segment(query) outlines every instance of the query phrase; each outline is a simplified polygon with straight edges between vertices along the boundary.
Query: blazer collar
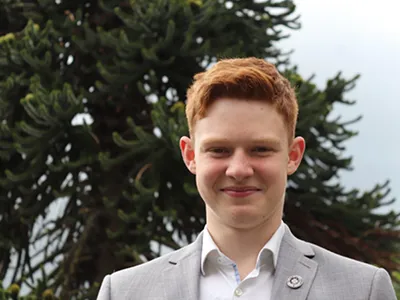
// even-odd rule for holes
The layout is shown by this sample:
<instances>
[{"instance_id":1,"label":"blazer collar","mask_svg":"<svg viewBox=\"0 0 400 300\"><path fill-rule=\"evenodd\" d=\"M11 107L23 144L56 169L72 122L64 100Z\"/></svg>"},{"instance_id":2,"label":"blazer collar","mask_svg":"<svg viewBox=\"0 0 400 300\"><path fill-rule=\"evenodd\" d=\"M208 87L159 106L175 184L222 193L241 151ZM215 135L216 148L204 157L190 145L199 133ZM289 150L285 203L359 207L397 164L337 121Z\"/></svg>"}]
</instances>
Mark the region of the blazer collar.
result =
<instances>
[{"instance_id":1,"label":"blazer collar","mask_svg":"<svg viewBox=\"0 0 400 300\"><path fill-rule=\"evenodd\" d=\"M309 244L294 237L289 228L285 224L285 233L281 244L281 248L279 253L277 267L275 271L273 288L271 296L271 299L291 299L302 300L306 299L316 274L318 263L310 258L315 257L315 253Z\"/></svg>"},{"instance_id":2,"label":"blazer collar","mask_svg":"<svg viewBox=\"0 0 400 300\"><path fill-rule=\"evenodd\" d=\"M287 225L285 225L285 232L280 247L277 264L274 276L274 282L271 299L290 299L305 300L316 274L318 264L310 258L315 257L315 253L309 244L294 237ZM199 299L199 289L201 254L203 235L202 231L193 243L171 254L168 267L163 272L165 299L188 300L195 300ZM287 282L294 278L300 278L303 283L298 287L294 288Z\"/></svg>"},{"instance_id":3,"label":"blazer collar","mask_svg":"<svg viewBox=\"0 0 400 300\"><path fill-rule=\"evenodd\" d=\"M165 269L163 273L163 279L165 299L172 300L199 300L199 294L200 268L203 233L202 231L193 243L172 253L168 260L169 264Z\"/></svg>"}]
</instances>

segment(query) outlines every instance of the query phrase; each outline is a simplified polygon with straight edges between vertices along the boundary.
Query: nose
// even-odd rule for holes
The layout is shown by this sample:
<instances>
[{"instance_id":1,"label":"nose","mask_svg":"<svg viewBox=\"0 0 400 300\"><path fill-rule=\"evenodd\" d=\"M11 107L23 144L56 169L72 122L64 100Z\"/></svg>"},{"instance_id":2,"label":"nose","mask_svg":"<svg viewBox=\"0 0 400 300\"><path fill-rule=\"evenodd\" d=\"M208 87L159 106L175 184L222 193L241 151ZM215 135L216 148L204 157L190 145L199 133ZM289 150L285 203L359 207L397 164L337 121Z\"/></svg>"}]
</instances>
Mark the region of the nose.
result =
<instances>
[{"instance_id":1,"label":"nose","mask_svg":"<svg viewBox=\"0 0 400 300\"><path fill-rule=\"evenodd\" d=\"M230 177L236 180L237 181L242 181L247 178L253 176L254 172L253 168L246 154L247 153L245 153L241 151L236 151L230 158L226 171L226 176Z\"/></svg>"}]
</instances>

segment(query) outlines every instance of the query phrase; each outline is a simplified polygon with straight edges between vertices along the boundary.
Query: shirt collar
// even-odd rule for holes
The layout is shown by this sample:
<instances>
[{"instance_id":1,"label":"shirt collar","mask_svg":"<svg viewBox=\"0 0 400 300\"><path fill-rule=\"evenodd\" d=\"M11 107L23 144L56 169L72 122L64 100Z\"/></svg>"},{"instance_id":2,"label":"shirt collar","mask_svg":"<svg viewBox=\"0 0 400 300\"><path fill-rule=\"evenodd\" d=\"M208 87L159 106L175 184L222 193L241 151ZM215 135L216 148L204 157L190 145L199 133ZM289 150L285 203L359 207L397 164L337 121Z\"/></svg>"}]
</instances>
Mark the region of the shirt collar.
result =
<instances>
[{"instance_id":1,"label":"shirt collar","mask_svg":"<svg viewBox=\"0 0 400 300\"><path fill-rule=\"evenodd\" d=\"M270 239L264 246L259 253L257 260L257 268L260 264L260 258L262 253L266 250L272 252L274 268L276 268L280 246L283 237L285 232L284 222L281 220L281 224ZM203 275L205 275L204 266L207 259L210 253L217 252L221 256L225 256L218 248L212 238L208 230L206 224L204 231L203 236L201 256L201 271Z\"/></svg>"}]
</instances>

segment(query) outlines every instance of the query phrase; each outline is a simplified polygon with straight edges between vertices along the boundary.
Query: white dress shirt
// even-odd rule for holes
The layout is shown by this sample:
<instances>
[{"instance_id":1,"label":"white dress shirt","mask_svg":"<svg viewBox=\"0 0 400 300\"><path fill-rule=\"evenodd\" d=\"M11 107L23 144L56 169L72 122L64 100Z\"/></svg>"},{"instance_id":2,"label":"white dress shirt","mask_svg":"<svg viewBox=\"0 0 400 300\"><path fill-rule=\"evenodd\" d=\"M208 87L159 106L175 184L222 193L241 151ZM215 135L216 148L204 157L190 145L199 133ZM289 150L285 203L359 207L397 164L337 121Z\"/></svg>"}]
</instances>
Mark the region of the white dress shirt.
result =
<instances>
[{"instance_id":1,"label":"white dress shirt","mask_svg":"<svg viewBox=\"0 0 400 300\"><path fill-rule=\"evenodd\" d=\"M200 295L200 300L226 300L230 299L245 300L253 300L257 299L270 300L273 283L273 276L277 261L280 246L284 232L284 224L282 221L280 226L271 238L259 252L255 269L248 274L241 282L237 266L234 261L225 256L218 248L214 242L206 226L204 231L201 258Z\"/></svg>"}]
</instances>

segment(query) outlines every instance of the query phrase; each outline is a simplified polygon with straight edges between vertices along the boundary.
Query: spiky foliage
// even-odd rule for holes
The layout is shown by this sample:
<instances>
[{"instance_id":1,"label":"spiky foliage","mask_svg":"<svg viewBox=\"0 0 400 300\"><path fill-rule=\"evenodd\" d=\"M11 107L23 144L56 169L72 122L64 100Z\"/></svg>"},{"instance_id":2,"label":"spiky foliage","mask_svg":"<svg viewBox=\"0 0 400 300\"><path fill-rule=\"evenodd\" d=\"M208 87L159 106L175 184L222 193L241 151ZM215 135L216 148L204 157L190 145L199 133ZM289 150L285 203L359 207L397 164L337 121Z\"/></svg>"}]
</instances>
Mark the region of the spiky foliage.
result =
<instances>
[{"instance_id":1,"label":"spiky foliage","mask_svg":"<svg viewBox=\"0 0 400 300\"><path fill-rule=\"evenodd\" d=\"M177 139L187 131L183 108L186 90L194 74L205 69L219 57L263 56L284 68L287 58L273 44L284 37L281 31L282 27L299 28L292 1L136 0L127 1L111 0L96 1L0 0L0 217L0 277L8 276L12 282L28 284L36 296L58 294L61 299L94 298L101 280L105 274L114 270L142 263L160 255L163 246L174 249L191 240L204 226L204 206L195 189L193 177L189 175L180 158ZM308 145L306 162L290 182L285 219L298 235L344 254L381 265L392 271L396 265L387 260L395 251L397 217L393 212L380 217L373 210L385 204L387 185L377 186L372 192L345 191L342 185L333 181L340 170L350 168L351 158L343 158L343 143L354 135L345 124L329 118L335 103L347 104L342 95L355 83L338 76L329 82L324 90L320 90L310 81L302 79L294 69L285 71L298 89L301 112L298 133L306 137Z\"/></svg>"}]
</instances>

